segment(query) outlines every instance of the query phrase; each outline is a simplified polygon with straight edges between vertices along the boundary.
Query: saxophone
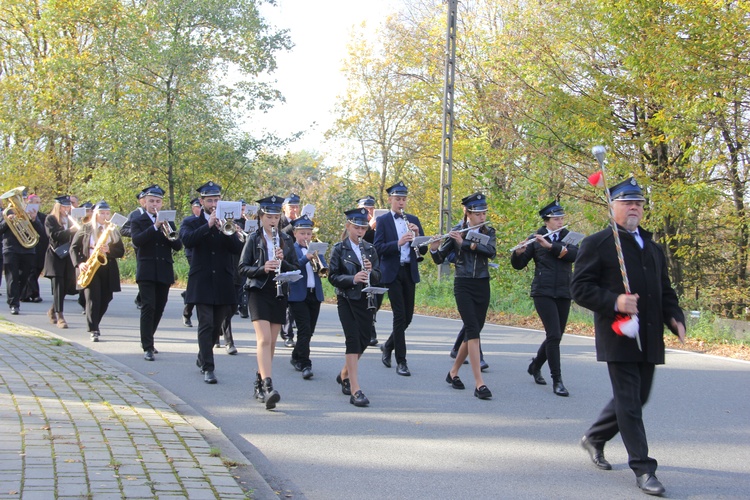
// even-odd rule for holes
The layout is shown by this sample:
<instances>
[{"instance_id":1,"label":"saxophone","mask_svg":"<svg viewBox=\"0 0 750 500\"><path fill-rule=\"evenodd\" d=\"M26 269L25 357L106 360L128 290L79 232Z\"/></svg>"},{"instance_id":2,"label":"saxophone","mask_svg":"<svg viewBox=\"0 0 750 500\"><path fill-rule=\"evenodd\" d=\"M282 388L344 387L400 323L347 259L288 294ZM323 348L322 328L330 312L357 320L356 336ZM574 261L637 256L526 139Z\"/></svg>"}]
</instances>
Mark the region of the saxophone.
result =
<instances>
[{"instance_id":1,"label":"saxophone","mask_svg":"<svg viewBox=\"0 0 750 500\"><path fill-rule=\"evenodd\" d=\"M95 274L100 267L107 264L108 260L107 255L102 250L113 230L117 227L116 224L106 223L105 227L98 239L95 246L86 262L88 266L87 270L79 274L77 281L78 287L85 288L89 286Z\"/></svg>"}]
</instances>

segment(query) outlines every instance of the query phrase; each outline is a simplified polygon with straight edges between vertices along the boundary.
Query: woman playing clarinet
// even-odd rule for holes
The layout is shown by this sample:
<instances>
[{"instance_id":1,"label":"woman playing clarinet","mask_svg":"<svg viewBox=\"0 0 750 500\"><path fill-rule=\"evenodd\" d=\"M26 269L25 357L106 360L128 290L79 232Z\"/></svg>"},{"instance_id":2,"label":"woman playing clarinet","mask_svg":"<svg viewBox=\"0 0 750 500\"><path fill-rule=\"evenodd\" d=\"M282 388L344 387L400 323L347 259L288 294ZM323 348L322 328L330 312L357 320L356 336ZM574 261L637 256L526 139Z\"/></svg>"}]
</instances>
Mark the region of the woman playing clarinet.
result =
<instances>
[{"instance_id":1,"label":"woman playing clarinet","mask_svg":"<svg viewBox=\"0 0 750 500\"><path fill-rule=\"evenodd\" d=\"M259 205L258 215L259 229L248 236L240 258L239 274L247 278L246 287L248 291L248 308L256 335L258 367L254 384L254 396L260 403L265 403L266 409L274 409L281 395L272 385L272 364L275 351L276 338L286 318L287 302L287 286L273 279L281 273L295 270L299 268L291 237L278 230L283 198L270 196L257 201Z\"/></svg>"},{"instance_id":2,"label":"woman playing clarinet","mask_svg":"<svg viewBox=\"0 0 750 500\"><path fill-rule=\"evenodd\" d=\"M368 293L362 293L362 289L380 281L379 260L375 247L363 239L368 227L367 209L362 208L345 211L346 221L343 240L334 246L329 263L329 281L335 288L339 316L345 336L345 365L335 379L340 385L343 393L350 396L349 402L358 407L369 406L369 400L361 390L358 377L358 362L371 340L372 318L372 311L368 309ZM374 305L374 300L370 297L370 302Z\"/></svg>"},{"instance_id":3,"label":"woman playing clarinet","mask_svg":"<svg viewBox=\"0 0 750 500\"><path fill-rule=\"evenodd\" d=\"M489 399L493 395L483 380L480 361L480 333L484 325L490 301L490 286L489 261L496 256L496 239L495 230L486 225L487 207L486 197L480 193L475 193L462 199L464 210L464 220L451 231L441 244L439 240L432 243L430 248L433 261L437 264L443 263L451 254L455 252L455 268L454 291L458 310L464 324L464 339L459 348L454 363L445 380L455 389L465 389L464 385L457 374L468 355L475 382L474 395L480 399ZM475 231L484 237L474 238ZM480 226L472 231L466 230L473 226Z\"/></svg>"}]
</instances>

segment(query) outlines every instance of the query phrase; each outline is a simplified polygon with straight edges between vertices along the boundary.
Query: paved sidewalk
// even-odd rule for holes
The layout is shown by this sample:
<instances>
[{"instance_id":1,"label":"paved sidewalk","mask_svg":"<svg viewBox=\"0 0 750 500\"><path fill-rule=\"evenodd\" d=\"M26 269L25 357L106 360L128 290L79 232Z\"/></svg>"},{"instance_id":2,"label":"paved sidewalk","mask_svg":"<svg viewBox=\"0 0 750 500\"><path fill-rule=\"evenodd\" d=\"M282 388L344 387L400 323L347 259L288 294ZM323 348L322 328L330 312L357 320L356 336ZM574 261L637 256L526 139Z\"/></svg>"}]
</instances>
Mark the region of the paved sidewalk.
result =
<instances>
[{"instance_id":1,"label":"paved sidewalk","mask_svg":"<svg viewBox=\"0 0 750 500\"><path fill-rule=\"evenodd\" d=\"M211 447L198 430L159 396L138 380L88 350L47 334L0 320L0 499L94 499L103 498L152 499L242 499L254 496L244 491L220 455L225 452Z\"/></svg>"}]
</instances>

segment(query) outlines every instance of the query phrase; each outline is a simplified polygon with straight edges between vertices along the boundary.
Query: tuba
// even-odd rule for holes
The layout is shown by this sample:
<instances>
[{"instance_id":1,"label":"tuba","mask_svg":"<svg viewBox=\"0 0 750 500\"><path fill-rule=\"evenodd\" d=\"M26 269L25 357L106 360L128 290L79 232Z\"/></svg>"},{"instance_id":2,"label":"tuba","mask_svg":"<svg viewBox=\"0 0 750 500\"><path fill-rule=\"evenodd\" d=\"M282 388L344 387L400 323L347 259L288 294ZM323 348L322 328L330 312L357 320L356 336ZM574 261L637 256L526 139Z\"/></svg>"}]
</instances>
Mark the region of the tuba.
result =
<instances>
[{"instance_id":1,"label":"tuba","mask_svg":"<svg viewBox=\"0 0 750 500\"><path fill-rule=\"evenodd\" d=\"M34 228L31 220L25 210L22 193L25 187L21 186L9 191L0 196L0 200L6 200L9 205L3 212L3 214L9 227L20 243L25 248L31 248L37 245L39 241L39 235ZM14 218L8 218L11 208L13 211Z\"/></svg>"},{"instance_id":2,"label":"tuba","mask_svg":"<svg viewBox=\"0 0 750 500\"><path fill-rule=\"evenodd\" d=\"M107 264L108 260L107 255L100 249L107 241L113 229L117 227L117 224L107 223L105 228L102 232L97 241L95 246L86 262L88 269L84 272L80 273L77 280L77 285L81 288L85 288L89 286L95 274L100 267Z\"/></svg>"}]
</instances>

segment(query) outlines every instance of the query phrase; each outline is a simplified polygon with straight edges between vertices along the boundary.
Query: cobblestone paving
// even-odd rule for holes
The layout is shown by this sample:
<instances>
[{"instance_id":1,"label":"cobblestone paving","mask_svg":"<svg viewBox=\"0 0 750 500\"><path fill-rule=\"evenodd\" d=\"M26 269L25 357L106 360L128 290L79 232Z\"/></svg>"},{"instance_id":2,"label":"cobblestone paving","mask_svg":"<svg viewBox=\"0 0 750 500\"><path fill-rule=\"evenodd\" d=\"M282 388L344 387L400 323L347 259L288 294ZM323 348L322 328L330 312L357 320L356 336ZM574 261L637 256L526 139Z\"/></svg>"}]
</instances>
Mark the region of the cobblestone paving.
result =
<instances>
[{"instance_id":1,"label":"cobblestone paving","mask_svg":"<svg viewBox=\"0 0 750 500\"><path fill-rule=\"evenodd\" d=\"M41 333L22 331L12 323L0 322L0 499L111 499L242 499L247 497L221 459L213 454L211 448L198 431L155 394L131 377L100 360L84 349Z\"/></svg>"}]
</instances>

